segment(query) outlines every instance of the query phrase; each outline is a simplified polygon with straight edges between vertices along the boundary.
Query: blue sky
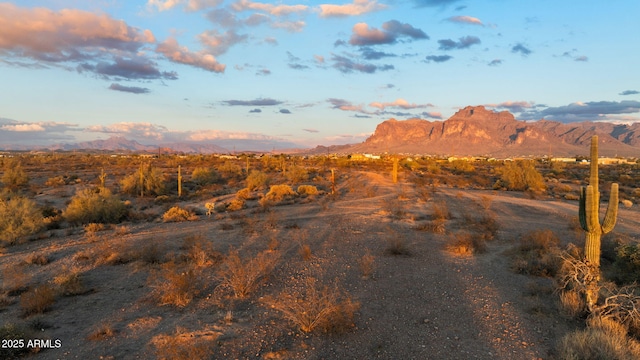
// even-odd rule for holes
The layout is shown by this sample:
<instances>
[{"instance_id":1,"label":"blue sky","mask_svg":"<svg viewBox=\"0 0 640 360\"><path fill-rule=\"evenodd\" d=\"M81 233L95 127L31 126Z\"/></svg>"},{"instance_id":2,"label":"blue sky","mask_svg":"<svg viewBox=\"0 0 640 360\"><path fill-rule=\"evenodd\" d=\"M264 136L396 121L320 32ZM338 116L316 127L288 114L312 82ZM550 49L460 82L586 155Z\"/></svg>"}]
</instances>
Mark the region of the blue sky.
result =
<instances>
[{"instance_id":1,"label":"blue sky","mask_svg":"<svg viewBox=\"0 0 640 360\"><path fill-rule=\"evenodd\" d=\"M40 145L124 136L146 144L194 141L215 143L221 139L257 140L272 147L326 145L362 142L380 122L390 118L444 120L466 105L482 105L497 110L509 110L520 120L640 122L640 49L638 45L640 2L633 0L609 2L584 1L430 0L386 1L382 0L257 2L249 0L25 0L0 3L0 148L17 144Z\"/></svg>"}]
</instances>

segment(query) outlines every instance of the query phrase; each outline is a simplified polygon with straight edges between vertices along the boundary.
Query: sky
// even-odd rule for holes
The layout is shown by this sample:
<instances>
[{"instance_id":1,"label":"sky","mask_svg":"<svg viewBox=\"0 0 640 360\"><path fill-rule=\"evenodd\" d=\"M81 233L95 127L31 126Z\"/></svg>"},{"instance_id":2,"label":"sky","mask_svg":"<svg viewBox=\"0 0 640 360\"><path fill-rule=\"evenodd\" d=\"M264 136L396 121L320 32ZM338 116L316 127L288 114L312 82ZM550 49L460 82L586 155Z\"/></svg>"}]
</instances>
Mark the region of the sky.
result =
<instances>
[{"instance_id":1,"label":"sky","mask_svg":"<svg viewBox=\"0 0 640 360\"><path fill-rule=\"evenodd\" d=\"M376 125L390 118L401 120L417 118L440 122L467 105L481 105L497 111L510 110L521 121L545 119L567 123L579 121L640 122L640 43L639 0L598 1L550 0L350 0L256 2L251 0L31 0L0 2L0 148L77 142L121 136L147 145L186 142L244 144L255 142L271 148L308 147L362 142L375 131Z\"/></svg>"}]
</instances>

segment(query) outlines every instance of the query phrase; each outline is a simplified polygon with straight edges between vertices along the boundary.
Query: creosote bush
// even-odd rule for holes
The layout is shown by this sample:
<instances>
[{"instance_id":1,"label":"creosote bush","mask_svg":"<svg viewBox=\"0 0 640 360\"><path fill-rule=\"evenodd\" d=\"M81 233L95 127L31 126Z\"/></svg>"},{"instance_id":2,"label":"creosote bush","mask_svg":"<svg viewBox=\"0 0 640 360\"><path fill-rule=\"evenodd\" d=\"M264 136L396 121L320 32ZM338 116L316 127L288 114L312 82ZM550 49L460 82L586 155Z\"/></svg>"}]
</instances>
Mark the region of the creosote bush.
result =
<instances>
[{"instance_id":1,"label":"creosote bush","mask_svg":"<svg viewBox=\"0 0 640 360\"><path fill-rule=\"evenodd\" d=\"M44 220L41 212L32 200L18 196L13 196L9 197L0 197L0 244L12 244L16 242L22 237L36 233L44 226Z\"/></svg>"},{"instance_id":2,"label":"creosote bush","mask_svg":"<svg viewBox=\"0 0 640 360\"><path fill-rule=\"evenodd\" d=\"M268 186L270 180L267 174L261 171L256 170L252 170L246 179L246 188L250 191L265 188Z\"/></svg>"},{"instance_id":3,"label":"creosote bush","mask_svg":"<svg viewBox=\"0 0 640 360\"><path fill-rule=\"evenodd\" d=\"M330 286L322 286L314 277L307 277L300 286L288 286L286 290L275 296L268 296L263 299L264 304L282 313L284 317L294 323L301 332L308 333L318 330L330 333L340 333L352 327L354 315L359 307L359 303L353 301L347 292L339 288L337 284Z\"/></svg>"},{"instance_id":4,"label":"creosote bush","mask_svg":"<svg viewBox=\"0 0 640 360\"><path fill-rule=\"evenodd\" d=\"M197 219L197 216L192 212L188 210L178 207L180 206L175 206L167 210L163 215L163 222L175 222L192 221Z\"/></svg>"},{"instance_id":5,"label":"creosote bush","mask_svg":"<svg viewBox=\"0 0 640 360\"><path fill-rule=\"evenodd\" d=\"M257 288L273 270L276 266L280 258L280 252L267 250L259 253L254 258L248 259L242 259L237 250L232 250L218 269L217 276L220 281L220 287L231 290L236 298L245 298Z\"/></svg>"},{"instance_id":6,"label":"creosote bush","mask_svg":"<svg viewBox=\"0 0 640 360\"><path fill-rule=\"evenodd\" d=\"M298 194L288 185L280 184L282 185L272 185L268 193L260 200L260 204L264 206L267 205L280 203L284 201L293 199Z\"/></svg>"},{"instance_id":7,"label":"creosote bush","mask_svg":"<svg viewBox=\"0 0 640 360\"><path fill-rule=\"evenodd\" d=\"M172 261L162 265L161 270L153 273L150 277L150 286L154 289L153 294L158 301L160 305L171 305L179 307L184 307L190 303L199 292L200 286L200 269L194 266L179 266Z\"/></svg>"},{"instance_id":8,"label":"creosote bush","mask_svg":"<svg viewBox=\"0 0 640 360\"><path fill-rule=\"evenodd\" d=\"M500 175L500 181L494 186L498 188L503 187L509 190L523 191L527 190L534 191L540 191L545 189L544 179L535 167L534 162L529 160L520 160L518 161L506 161L502 167L497 171Z\"/></svg>"},{"instance_id":9,"label":"creosote bush","mask_svg":"<svg viewBox=\"0 0 640 360\"><path fill-rule=\"evenodd\" d=\"M64 211L63 216L67 221L73 224L104 223L117 223L123 220L127 216L128 212L127 208L123 202L115 196L111 194L110 190L103 188L101 189L97 188L95 189L85 189L78 192L72 199L66 210Z\"/></svg>"}]
</instances>

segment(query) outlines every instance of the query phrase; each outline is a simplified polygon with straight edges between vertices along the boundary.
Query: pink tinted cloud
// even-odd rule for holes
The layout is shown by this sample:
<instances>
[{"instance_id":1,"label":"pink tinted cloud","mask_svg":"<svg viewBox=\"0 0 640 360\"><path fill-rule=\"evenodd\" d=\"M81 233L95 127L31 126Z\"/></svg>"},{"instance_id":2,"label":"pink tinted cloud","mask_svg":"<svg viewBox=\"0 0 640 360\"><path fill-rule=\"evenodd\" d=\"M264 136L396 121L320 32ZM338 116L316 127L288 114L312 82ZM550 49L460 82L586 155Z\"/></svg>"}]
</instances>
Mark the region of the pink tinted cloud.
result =
<instances>
[{"instance_id":1,"label":"pink tinted cloud","mask_svg":"<svg viewBox=\"0 0 640 360\"><path fill-rule=\"evenodd\" d=\"M222 3L222 0L148 0L147 5L151 7L155 7L157 10L162 11L169 10L177 6L182 4L186 4L185 9L188 11L196 11L208 8L214 7Z\"/></svg>"},{"instance_id":2,"label":"pink tinted cloud","mask_svg":"<svg viewBox=\"0 0 640 360\"><path fill-rule=\"evenodd\" d=\"M382 31L378 29L369 27L366 23L358 23L353 26L352 33L349 43L353 45L364 45L383 44L392 42L396 39L392 34Z\"/></svg>"},{"instance_id":3,"label":"pink tinted cloud","mask_svg":"<svg viewBox=\"0 0 640 360\"><path fill-rule=\"evenodd\" d=\"M462 23L467 24L484 26L483 22L479 19L474 17L468 16L454 16L447 19L449 20L449 21L457 23Z\"/></svg>"},{"instance_id":4,"label":"pink tinted cloud","mask_svg":"<svg viewBox=\"0 0 640 360\"><path fill-rule=\"evenodd\" d=\"M57 12L43 8L21 8L10 3L0 3L0 48L9 51L14 55L49 61L62 61L77 60L85 56L87 52L99 52L119 50L129 52L135 52L145 44L155 42L155 38L151 31L138 29L127 25L124 21L116 20L105 14L97 14L81 10L71 9L64 9Z\"/></svg>"},{"instance_id":5,"label":"pink tinted cloud","mask_svg":"<svg viewBox=\"0 0 640 360\"><path fill-rule=\"evenodd\" d=\"M323 4L319 5L320 9L320 17L341 17L354 16L385 9L387 6L383 4L379 4L376 0L355 0L350 4L339 5L331 4Z\"/></svg>"},{"instance_id":6,"label":"pink tinted cloud","mask_svg":"<svg viewBox=\"0 0 640 360\"><path fill-rule=\"evenodd\" d=\"M226 65L219 63L216 58L212 55L202 51L200 52L191 52L187 47L179 45L176 39L170 38L156 46L156 51L164 55L168 59L173 62L194 66L205 70L220 73L225 72Z\"/></svg>"},{"instance_id":7,"label":"pink tinted cloud","mask_svg":"<svg viewBox=\"0 0 640 360\"><path fill-rule=\"evenodd\" d=\"M410 109L423 108L433 106L432 104L420 104L410 103L404 99L399 98L392 102L384 102L386 103L374 102L370 103L369 106L383 110L387 107L394 107L404 109L406 110Z\"/></svg>"}]
</instances>

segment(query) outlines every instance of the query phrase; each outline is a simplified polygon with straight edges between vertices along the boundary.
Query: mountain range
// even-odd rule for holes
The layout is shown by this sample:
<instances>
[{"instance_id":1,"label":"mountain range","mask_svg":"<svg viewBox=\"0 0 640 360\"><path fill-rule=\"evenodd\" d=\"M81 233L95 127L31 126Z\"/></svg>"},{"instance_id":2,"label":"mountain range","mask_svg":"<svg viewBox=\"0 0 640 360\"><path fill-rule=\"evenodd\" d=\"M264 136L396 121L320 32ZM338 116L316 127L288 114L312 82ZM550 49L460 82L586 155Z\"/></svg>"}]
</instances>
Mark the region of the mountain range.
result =
<instances>
[{"instance_id":1,"label":"mountain range","mask_svg":"<svg viewBox=\"0 0 640 360\"><path fill-rule=\"evenodd\" d=\"M295 144L281 142L235 139L223 139L199 143L188 142L165 143L158 145L143 145L136 141L117 136L106 139L67 144L59 144L36 148L40 150L81 150L180 153L229 153L233 151L273 151L303 154L356 153L402 153L445 156L449 155L503 157L530 156L565 156L588 155L591 136L599 135L599 152L601 156L640 157L640 122L628 125L597 122L562 123L548 120L530 121L518 121L507 111L499 112L488 110L482 106L466 106L445 121L431 121L419 119L400 120L390 119L378 124L373 134L362 143L334 146L319 146L313 149L294 149ZM23 146L5 150L27 150L35 148Z\"/></svg>"},{"instance_id":2,"label":"mountain range","mask_svg":"<svg viewBox=\"0 0 640 360\"><path fill-rule=\"evenodd\" d=\"M431 121L416 119L400 121L392 119L380 123L373 134L362 143L339 149L341 152L400 153L446 155L508 157L517 156L565 156L588 155L591 135L599 135L599 153L603 156L640 157L640 122L629 125L598 122L585 122L565 124L559 122L544 120L529 122L516 120L512 114L507 111L497 112L486 109L482 106L469 106L460 110L445 121Z\"/></svg>"}]
</instances>

